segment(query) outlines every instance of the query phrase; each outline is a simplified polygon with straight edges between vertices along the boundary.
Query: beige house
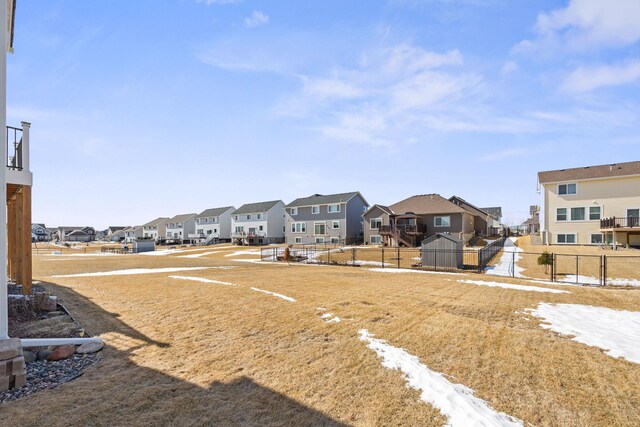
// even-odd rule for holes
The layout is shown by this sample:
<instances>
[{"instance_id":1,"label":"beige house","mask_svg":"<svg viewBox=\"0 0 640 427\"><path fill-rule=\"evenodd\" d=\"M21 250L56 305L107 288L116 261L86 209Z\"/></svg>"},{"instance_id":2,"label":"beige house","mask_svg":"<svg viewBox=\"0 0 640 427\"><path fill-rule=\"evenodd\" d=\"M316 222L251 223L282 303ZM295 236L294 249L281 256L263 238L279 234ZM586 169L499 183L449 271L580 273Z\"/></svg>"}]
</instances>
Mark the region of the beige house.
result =
<instances>
[{"instance_id":1,"label":"beige house","mask_svg":"<svg viewBox=\"0 0 640 427\"><path fill-rule=\"evenodd\" d=\"M623 163L541 172L537 176L543 199L541 222L543 242L549 244L600 245L605 244L640 247L640 161Z\"/></svg>"}]
</instances>

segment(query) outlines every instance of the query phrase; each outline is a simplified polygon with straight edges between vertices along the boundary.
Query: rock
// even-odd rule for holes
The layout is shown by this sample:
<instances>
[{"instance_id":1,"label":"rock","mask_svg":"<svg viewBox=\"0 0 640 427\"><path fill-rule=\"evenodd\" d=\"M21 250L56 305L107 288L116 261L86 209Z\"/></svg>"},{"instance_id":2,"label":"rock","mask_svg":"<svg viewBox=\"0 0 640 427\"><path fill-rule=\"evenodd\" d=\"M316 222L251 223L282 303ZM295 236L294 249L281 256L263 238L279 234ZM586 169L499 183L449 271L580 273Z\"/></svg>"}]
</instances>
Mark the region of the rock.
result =
<instances>
[{"instance_id":1,"label":"rock","mask_svg":"<svg viewBox=\"0 0 640 427\"><path fill-rule=\"evenodd\" d=\"M104 346L103 342L88 342L82 345L75 351L79 354L83 354L94 353L100 351L103 347Z\"/></svg>"},{"instance_id":2,"label":"rock","mask_svg":"<svg viewBox=\"0 0 640 427\"><path fill-rule=\"evenodd\" d=\"M49 354L47 358L48 361L57 361L66 359L71 356L75 353L75 346L71 345L66 345L58 347L53 351Z\"/></svg>"},{"instance_id":3,"label":"rock","mask_svg":"<svg viewBox=\"0 0 640 427\"><path fill-rule=\"evenodd\" d=\"M36 353L29 351L24 351L23 354L25 362L26 363L30 363L36 361L38 356L37 355Z\"/></svg>"},{"instance_id":4,"label":"rock","mask_svg":"<svg viewBox=\"0 0 640 427\"><path fill-rule=\"evenodd\" d=\"M52 300L53 299L48 299L43 305L42 309L45 311L51 312L55 312L58 309L56 301Z\"/></svg>"},{"instance_id":5,"label":"rock","mask_svg":"<svg viewBox=\"0 0 640 427\"><path fill-rule=\"evenodd\" d=\"M50 350L40 350L37 354L37 359L40 360L47 360L48 356L52 353Z\"/></svg>"}]
</instances>

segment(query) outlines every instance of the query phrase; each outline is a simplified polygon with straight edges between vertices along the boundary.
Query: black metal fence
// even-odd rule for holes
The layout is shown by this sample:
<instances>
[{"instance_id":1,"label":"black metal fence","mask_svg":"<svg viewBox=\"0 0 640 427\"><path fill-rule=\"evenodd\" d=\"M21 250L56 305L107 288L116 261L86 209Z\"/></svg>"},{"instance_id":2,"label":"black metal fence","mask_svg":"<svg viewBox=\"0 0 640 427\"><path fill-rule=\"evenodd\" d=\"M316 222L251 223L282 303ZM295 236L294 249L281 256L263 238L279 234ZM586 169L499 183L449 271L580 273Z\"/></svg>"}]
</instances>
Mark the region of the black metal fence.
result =
<instances>
[{"instance_id":1,"label":"black metal fence","mask_svg":"<svg viewBox=\"0 0 640 427\"><path fill-rule=\"evenodd\" d=\"M23 166L22 157L22 129L10 126L6 126L7 156L7 167L11 169L22 170Z\"/></svg>"},{"instance_id":2,"label":"black metal fence","mask_svg":"<svg viewBox=\"0 0 640 427\"><path fill-rule=\"evenodd\" d=\"M503 249L504 238L480 250L424 250L420 248L400 248L382 247L376 248L363 246L349 247L326 245L309 245L293 247L270 247L261 249L261 260L271 262L293 262L379 268L416 269L439 271L465 271L497 276L529 279L552 282L594 286L614 285L640 288L640 256L548 254L548 263L539 263L542 253L521 252L515 247Z\"/></svg>"}]
</instances>

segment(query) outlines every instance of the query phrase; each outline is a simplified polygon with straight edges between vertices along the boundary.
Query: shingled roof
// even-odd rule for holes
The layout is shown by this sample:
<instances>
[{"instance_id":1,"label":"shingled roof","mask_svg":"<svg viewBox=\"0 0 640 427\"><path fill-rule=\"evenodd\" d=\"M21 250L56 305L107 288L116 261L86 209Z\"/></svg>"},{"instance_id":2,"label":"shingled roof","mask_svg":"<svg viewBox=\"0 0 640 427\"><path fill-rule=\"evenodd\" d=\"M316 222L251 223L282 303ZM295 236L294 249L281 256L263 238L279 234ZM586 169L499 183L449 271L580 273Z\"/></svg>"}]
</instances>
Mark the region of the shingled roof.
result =
<instances>
[{"instance_id":1,"label":"shingled roof","mask_svg":"<svg viewBox=\"0 0 640 427\"><path fill-rule=\"evenodd\" d=\"M191 218L196 216L196 214L194 213L191 213L187 214L183 214L177 215L170 219L168 222L174 224L179 223L183 223L183 222L188 220Z\"/></svg>"},{"instance_id":2,"label":"shingled roof","mask_svg":"<svg viewBox=\"0 0 640 427\"><path fill-rule=\"evenodd\" d=\"M538 172L538 180L540 184L591 179L622 177L632 175L640 175L640 161L632 161L634 162L600 165L549 171Z\"/></svg>"},{"instance_id":3,"label":"shingled roof","mask_svg":"<svg viewBox=\"0 0 640 427\"><path fill-rule=\"evenodd\" d=\"M359 192L355 192L341 193L337 194L327 195L315 194L307 197L299 198L290 203L285 207L298 207L320 205L332 204L341 203L345 203L352 198L357 195L363 196Z\"/></svg>"},{"instance_id":4,"label":"shingled roof","mask_svg":"<svg viewBox=\"0 0 640 427\"><path fill-rule=\"evenodd\" d=\"M156 226L168 221L169 221L169 218L167 217L160 217L143 225L142 227L145 228Z\"/></svg>"},{"instance_id":5,"label":"shingled roof","mask_svg":"<svg viewBox=\"0 0 640 427\"><path fill-rule=\"evenodd\" d=\"M467 210L457 205L437 194L426 194L424 195L416 195L389 206L395 215L400 215L406 213L412 213L420 215L429 214L469 213Z\"/></svg>"},{"instance_id":6,"label":"shingled roof","mask_svg":"<svg viewBox=\"0 0 640 427\"><path fill-rule=\"evenodd\" d=\"M225 213L228 210L234 208L231 206L227 206L229 207L213 208L204 210L204 211L196 216L196 218L212 217L216 217L221 215Z\"/></svg>"},{"instance_id":7,"label":"shingled roof","mask_svg":"<svg viewBox=\"0 0 640 427\"><path fill-rule=\"evenodd\" d=\"M275 201L270 201L254 203L245 204L233 212L232 215L241 214L260 213L268 211L276 205L282 202L280 199Z\"/></svg>"}]
</instances>

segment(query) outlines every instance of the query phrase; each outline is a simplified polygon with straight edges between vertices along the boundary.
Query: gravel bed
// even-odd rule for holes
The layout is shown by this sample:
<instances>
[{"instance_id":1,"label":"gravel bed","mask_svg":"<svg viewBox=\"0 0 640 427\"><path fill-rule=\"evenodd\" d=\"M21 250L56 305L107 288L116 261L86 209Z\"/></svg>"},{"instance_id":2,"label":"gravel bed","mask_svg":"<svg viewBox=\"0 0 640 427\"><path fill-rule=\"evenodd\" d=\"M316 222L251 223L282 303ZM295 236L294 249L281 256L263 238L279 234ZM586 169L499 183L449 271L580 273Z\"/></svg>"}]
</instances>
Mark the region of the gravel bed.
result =
<instances>
[{"instance_id":1,"label":"gravel bed","mask_svg":"<svg viewBox=\"0 0 640 427\"><path fill-rule=\"evenodd\" d=\"M10 284L7 285L9 295L22 295L22 285ZM42 292L46 292L46 289L42 286L38 284L33 284L32 287L33 292L36 293Z\"/></svg>"},{"instance_id":2,"label":"gravel bed","mask_svg":"<svg viewBox=\"0 0 640 427\"><path fill-rule=\"evenodd\" d=\"M16 389L9 390L0 394L0 403L8 402L14 400L30 395L42 390L55 388L62 384L73 380L83 374L83 370L95 363L100 359L99 353L85 355L75 354L67 359L59 361L36 361L26 364L26 370L27 374L26 383L23 387Z\"/></svg>"}]
</instances>

